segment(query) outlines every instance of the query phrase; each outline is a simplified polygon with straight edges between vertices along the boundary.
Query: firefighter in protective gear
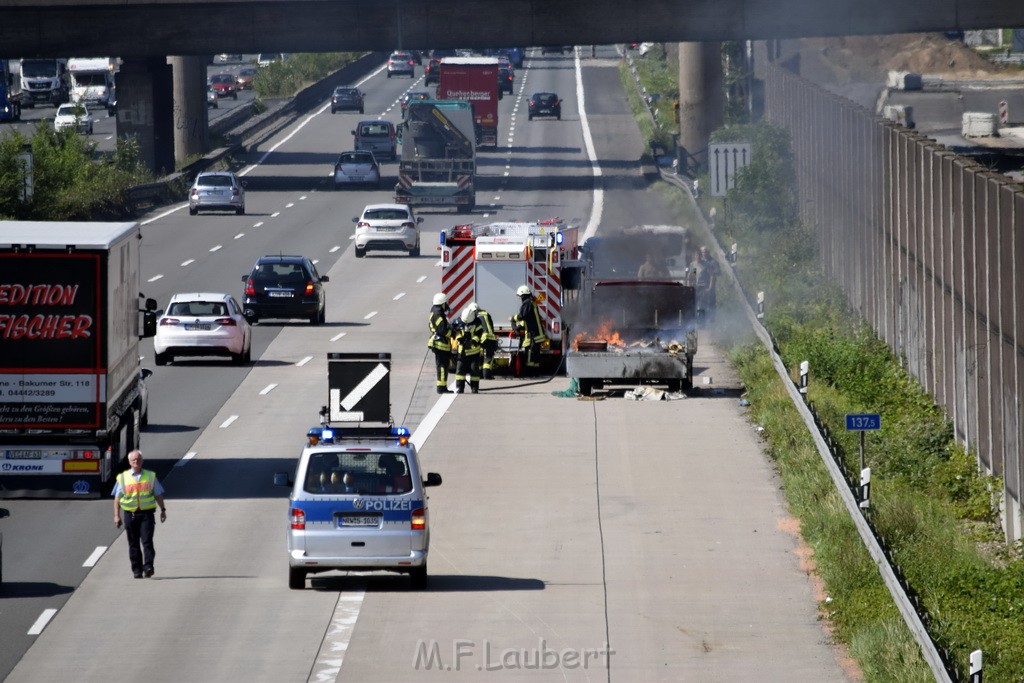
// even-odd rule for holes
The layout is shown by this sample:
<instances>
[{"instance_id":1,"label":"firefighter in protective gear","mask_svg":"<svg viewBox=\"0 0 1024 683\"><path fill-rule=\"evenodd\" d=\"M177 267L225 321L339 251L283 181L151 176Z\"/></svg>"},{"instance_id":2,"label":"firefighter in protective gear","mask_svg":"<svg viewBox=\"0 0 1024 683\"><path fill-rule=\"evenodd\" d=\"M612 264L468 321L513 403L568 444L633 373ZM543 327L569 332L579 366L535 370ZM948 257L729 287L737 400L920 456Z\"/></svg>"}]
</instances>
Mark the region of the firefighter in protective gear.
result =
<instances>
[{"instance_id":1,"label":"firefighter in protective gear","mask_svg":"<svg viewBox=\"0 0 1024 683\"><path fill-rule=\"evenodd\" d=\"M512 318L513 325L520 337L521 341L520 348L525 354L523 370L528 372L540 367L539 359L540 349L549 347L550 343L544 331L543 321L533 294L527 285L522 285L515 291L521 300L521 306L518 314Z\"/></svg>"},{"instance_id":2,"label":"firefighter in protective gear","mask_svg":"<svg viewBox=\"0 0 1024 683\"><path fill-rule=\"evenodd\" d=\"M484 330L482 343L483 347L482 379L493 379L493 362L498 346L497 337L494 330L493 319L489 312L481 308L478 303L472 302L468 308L476 313L477 318L480 322Z\"/></svg>"},{"instance_id":3,"label":"firefighter in protective gear","mask_svg":"<svg viewBox=\"0 0 1024 683\"><path fill-rule=\"evenodd\" d=\"M480 378L480 364L483 354L483 343L484 328L474 311L468 307L461 312L460 321L453 334L453 340L458 346L455 377L456 383L455 393L459 394L463 393L467 382L472 393L478 393Z\"/></svg>"},{"instance_id":4,"label":"firefighter in protective gear","mask_svg":"<svg viewBox=\"0 0 1024 683\"><path fill-rule=\"evenodd\" d=\"M447 317L450 310L447 297L444 293L436 293L433 298L433 304L430 310L428 325L431 335L426 346L434 352L436 369L436 390L438 394L451 393L447 386L449 365L451 361L451 326Z\"/></svg>"}]
</instances>

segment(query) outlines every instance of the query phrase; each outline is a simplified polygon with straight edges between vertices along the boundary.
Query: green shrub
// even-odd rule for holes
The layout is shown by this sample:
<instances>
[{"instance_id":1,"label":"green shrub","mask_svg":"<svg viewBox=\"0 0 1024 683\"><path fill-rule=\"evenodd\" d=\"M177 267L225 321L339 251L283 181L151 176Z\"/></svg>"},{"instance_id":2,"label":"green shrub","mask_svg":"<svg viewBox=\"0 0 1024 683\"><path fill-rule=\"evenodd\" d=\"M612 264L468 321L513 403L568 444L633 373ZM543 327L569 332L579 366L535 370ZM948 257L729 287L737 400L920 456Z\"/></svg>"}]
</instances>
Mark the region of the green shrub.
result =
<instances>
[{"instance_id":1,"label":"green shrub","mask_svg":"<svg viewBox=\"0 0 1024 683\"><path fill-rule=\"evenodd\" d=\"M291 97L307 86L323 78L360 57L363 53L345 52L343 53L296 53L283 60L279 60L259 69L253 81L253 86L258 98Z\"/></svg>"}]
</instances>

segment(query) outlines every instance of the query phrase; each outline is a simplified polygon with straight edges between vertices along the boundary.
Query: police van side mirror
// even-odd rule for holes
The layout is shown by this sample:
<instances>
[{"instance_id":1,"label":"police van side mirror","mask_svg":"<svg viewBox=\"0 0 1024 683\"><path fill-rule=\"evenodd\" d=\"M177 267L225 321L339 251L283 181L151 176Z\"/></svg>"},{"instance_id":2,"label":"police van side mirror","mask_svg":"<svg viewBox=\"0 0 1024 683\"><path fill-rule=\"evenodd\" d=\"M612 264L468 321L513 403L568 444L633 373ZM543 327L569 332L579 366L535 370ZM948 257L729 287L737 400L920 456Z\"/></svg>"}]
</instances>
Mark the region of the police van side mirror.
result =
<instances>
[{"instance_id":1,"label":"police van side mirror","mask_svg":"<svg viewBox=\"0 0 1024 683\"><path fill-rule=\"evenodd\" d=\"M438 486L442 485L442 478L440 474L432 472L427 474L427 478L424 484L425 487Z\"/></svg>"},{"instance_id":2,"label":"police van side mirror","mask_svg":"<svg viewBox=\"0 0 1024 683\"><path fill-rule=\"evenodd\" d=\"M295 482L292 482L287 472L279 472L274 474L273 481L276 486L290 486Z\"/></svg>"}]
</instances>

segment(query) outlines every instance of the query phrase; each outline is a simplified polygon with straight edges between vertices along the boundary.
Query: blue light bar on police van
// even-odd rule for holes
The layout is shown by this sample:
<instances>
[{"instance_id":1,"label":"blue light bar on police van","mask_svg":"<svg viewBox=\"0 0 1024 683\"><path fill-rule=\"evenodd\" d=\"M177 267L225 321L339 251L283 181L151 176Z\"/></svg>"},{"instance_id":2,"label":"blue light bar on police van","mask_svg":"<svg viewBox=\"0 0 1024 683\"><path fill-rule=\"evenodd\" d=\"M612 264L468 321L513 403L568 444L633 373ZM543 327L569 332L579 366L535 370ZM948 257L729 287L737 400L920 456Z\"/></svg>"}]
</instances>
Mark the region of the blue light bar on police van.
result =
<instances>
[{"instance_id":1,"label":"blue light bar on police van","mask_svg":"<svg viewBox=\"0 0 1024 683\"><path fill-rule=\"evenodd\" d=\"M440 233L440 246L444 246L446 242L446 231L442 230Z\"/></svg>"},{"instance_id":2,"label":"blue light bar on police van","mask_svg":"<svg viewBox=\"0 0 1024 683\"><path fill-rule=\"evenodd\" d=\"M556 234L556 243L557 245L561 245L563 243L564 239L564 235L562 231L558 231Z\"/></svg>"},{"instance_id":3,"label":"blue light bar on police van","mask_svg":"<svg viewBox=\"0 0 1024 683\"><path fill-rule=\"evenodd\" d=\"M410 432L407 428L403 426L397 427L391 427L391 432L393 436L410 436Z\"/></svg>"},{"instance_id":4,"label":"blue light bar on police van","mask_svg":"<svg viewBox=\"0 0 1024 683\"><path fill-rule=\"evenodd\" d=\"M324 428L321 432L321 441L325 443L329 443L333 442L334 436L334 430L328 428Z\"/></svg>"}]
</instances>

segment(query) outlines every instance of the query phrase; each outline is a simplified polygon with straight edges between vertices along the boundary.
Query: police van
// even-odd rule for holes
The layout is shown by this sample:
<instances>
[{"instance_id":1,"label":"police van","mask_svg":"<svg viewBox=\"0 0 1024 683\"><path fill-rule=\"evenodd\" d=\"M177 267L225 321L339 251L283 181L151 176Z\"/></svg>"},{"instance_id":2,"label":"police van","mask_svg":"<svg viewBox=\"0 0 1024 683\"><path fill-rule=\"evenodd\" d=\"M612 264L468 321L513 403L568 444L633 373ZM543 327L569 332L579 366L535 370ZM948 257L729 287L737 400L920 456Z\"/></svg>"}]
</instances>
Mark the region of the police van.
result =
<instances>
[{"instance_id":1,"label":"police van","mask_svg":"<svg viewBox=\"0 0 1024 683\"><path fill-rule=\"evenodd\" d=\"M415 447L409 440L409 431L402 427L322 429L316 444L304 448L292 480L287 473L275 474L275 484L293 487L289 500L287 537L290 589L303 589L308 574L335 570L352 571L382 570L409 574L412 588L425 589L427 584L427 557L429 546L429 520L426 487L441 485L440 474L429 473L423 478Z\"/></svg>"}]
</instances>

